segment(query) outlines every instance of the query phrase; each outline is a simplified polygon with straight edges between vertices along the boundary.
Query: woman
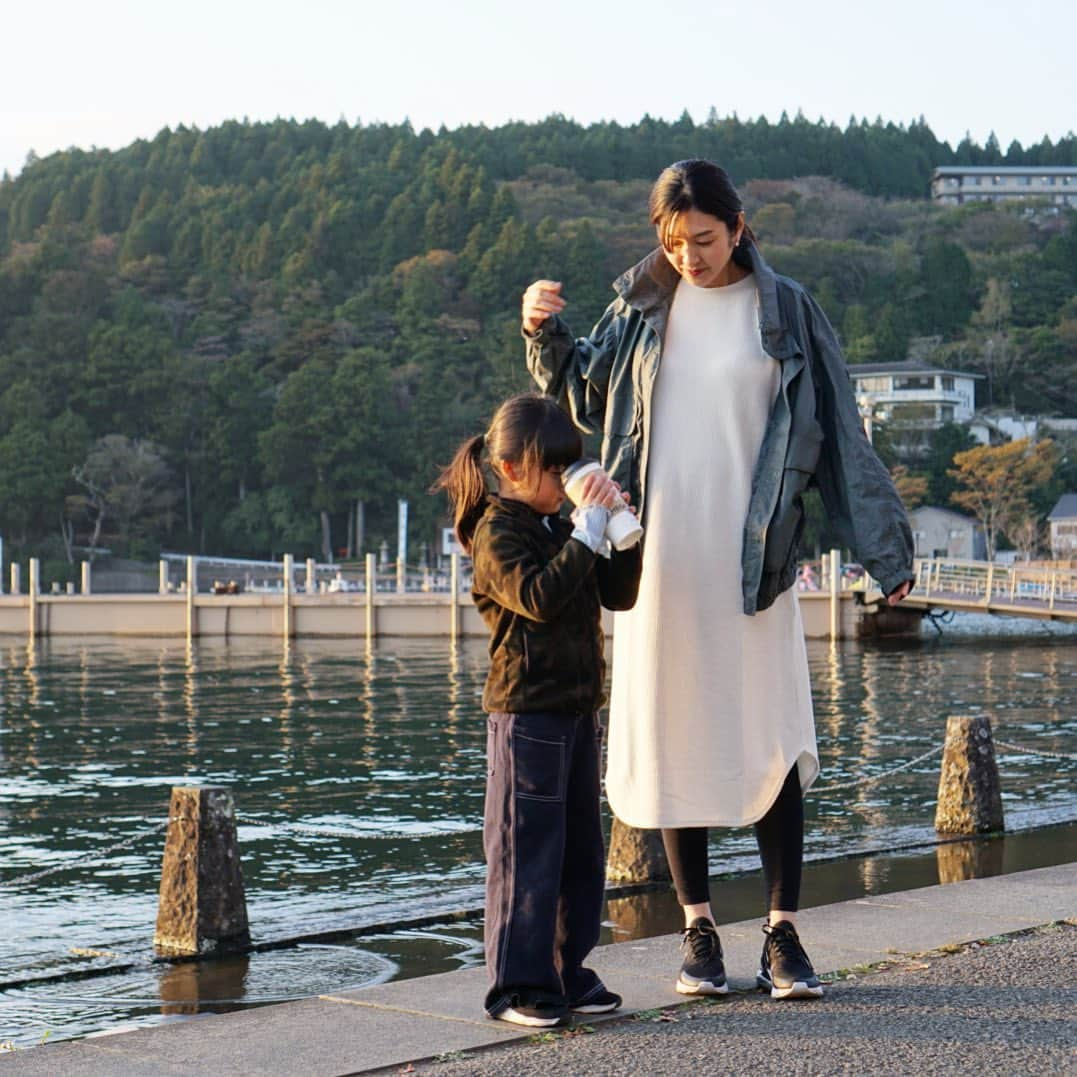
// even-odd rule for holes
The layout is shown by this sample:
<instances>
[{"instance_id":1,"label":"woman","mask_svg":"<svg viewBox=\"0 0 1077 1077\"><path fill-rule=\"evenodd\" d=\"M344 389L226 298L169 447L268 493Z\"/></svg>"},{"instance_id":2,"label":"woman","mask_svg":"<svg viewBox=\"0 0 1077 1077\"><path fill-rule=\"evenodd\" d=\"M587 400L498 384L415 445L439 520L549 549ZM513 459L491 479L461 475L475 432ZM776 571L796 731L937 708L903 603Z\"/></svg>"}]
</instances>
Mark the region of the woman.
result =
<instances>
[{"instance_id":1,"label":"woman","mask_svg":"<svg viewBox=\"0 0 1077 1077\"><path fill-rule=\"evenodd\" d=\"M558 281L537 281L524 293L522 315L529 370L543 391L560 398L581 430L602 434L602 464L638 507L647 531L639 602L615 621L607 790L612 810L630 826L660 828L686 923L678 992L717 995L728 990L708 885L707 827L754 825L763 865L768 917L757 982L775 998L818 997L823 991L796 932L803 847L803 795L819 771L803 632L792 586L804 517L801 496L809 482L817 483L832 524L895 605L912 587L912 540L895 486L864 435L836 337L820 307L800 285L771 271L757 249L736 191L724 170L707 161L689 159L666 168L651 191L650 215L661 245L613 284L617 296L589 337L575 339L559 316L567 303Z\"/></svg>"}]
</instances>

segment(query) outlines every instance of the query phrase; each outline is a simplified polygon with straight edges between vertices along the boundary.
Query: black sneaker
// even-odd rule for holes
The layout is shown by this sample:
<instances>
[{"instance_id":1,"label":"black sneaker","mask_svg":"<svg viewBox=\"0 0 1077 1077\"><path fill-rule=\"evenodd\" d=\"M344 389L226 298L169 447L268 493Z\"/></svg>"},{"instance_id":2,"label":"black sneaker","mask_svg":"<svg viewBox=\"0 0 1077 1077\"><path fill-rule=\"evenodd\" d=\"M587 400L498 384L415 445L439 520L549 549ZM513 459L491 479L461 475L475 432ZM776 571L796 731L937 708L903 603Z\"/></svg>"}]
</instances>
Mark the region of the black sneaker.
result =
<instances>
[{"instance_id":1,"label":"black sneaker","mask_svg":"<svg viewBox=\"0 0 1077 1077\"><path fill-rule=\"evenodd\" d=\"M678 993L715 995L728 993L721 943L713 923L704 917L694 919L688 928L684 929L681 947L686 954L676 985Z\"/></svg>"},{"instance_id":2,"label":"black sneaker","mask_svg":"<svg viewBox=\"0 0 1077 1077\"><path fill-rule=\"evenodd\" d=\"M762 930L766 936L756 979L758 987L770 991L771 997L777 999L822 997L823 988L801 944L794 925L787 921L781 921L775 925L764 924Z\"/></svg>"},{"instance_id":3,"label":"black sneaker","mask_svg":"<svg viewBox=\"0 0 1077 1077\"><path fill-rule=\"evenodd\" d=\"M556 1003L540 999L524 1000L515 995L509 1005L495 1013L488 1015L495 1019L523 1026L537 1028L547 1028L560 1026L568 1023L568 1007L562 1003Z\"/></svg>"},{"instance_id":4,"label":"black sneaker","mask_svg":"<svg viewBox=\"0 0 1077 1077\"><path fill-rule=\"evenodd\" d=\"M606 989L604 985L599 982L594 988L581 998L570 1002L568 1008L572 1013L581 1014L602 1014L612 1012L621 1007L623 1000L621 996Z\"/></svg>"}]
</instances>

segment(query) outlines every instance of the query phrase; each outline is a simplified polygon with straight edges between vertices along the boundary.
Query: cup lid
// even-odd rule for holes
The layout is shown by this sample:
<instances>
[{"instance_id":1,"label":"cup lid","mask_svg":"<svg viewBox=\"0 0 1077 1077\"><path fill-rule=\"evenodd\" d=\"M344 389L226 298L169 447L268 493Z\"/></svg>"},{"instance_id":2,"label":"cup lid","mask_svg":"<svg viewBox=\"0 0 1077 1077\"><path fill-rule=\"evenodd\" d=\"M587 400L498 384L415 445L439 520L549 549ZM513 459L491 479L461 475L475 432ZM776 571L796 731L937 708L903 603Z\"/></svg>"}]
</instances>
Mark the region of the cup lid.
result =
<instances>
[{"instance_id":1,"label":"cup lid","mask_svg":"<svg viewBox=\"0 0 1077 1077\"><path fill-rule=\"evenodd\" d=\"M599 466L599 462L593 458L581 457L580 459L567 466L562 473L562 481L567 481L574 475L585 469L589 469L596 466Z\"/></svg>"}]
</instances>

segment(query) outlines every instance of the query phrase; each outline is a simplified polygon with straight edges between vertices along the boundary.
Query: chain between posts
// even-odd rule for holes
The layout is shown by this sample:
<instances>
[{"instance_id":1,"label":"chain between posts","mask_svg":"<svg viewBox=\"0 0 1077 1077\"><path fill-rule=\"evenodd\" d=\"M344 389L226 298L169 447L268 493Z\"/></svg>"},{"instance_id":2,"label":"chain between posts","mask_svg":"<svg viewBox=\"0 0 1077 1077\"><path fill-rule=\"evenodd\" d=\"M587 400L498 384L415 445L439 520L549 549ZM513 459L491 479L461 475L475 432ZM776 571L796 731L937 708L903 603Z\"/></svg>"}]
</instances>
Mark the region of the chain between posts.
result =
<instances>
[{"instance_id":1,"label":"chain between posts","mask_svg":"<svg viewBox=\"0 0 1077 1077\"><path fill-rule=\"evenodd\" d=\"M994 746L1026 754L1062 759L1072 761L1077 761L1077 754L1067 753L1052 752L1039 749L1032 749L1007 742L994 739Z\"/></svg>"},{"instance_id":2,"label":"chain between posts","mask_svg":"<svg viewBox=\"0 0 1077 1077\"><path fill-rule=\"evenodd\" d=\"M104 849L85 854L51 867L27 875L0 881L0 889L29 883L76 866L84 866L105 860L114 853L133 846L146 837L164 830L173 820L169 819L139 832Z\"/></svg>"},{"instance_id":3,"label":"chain between posts","mask_svg":"<svg viewBox=\"0 0 1077 1077\"><path fill-rule=\"evenodd\" d=\"M827 793L839 790L873 784L883 779L912 767L940 753L945 749L943 744L928 751L889 770L873 775L866 776L847 782L812 788L809 792L816 793Z\"/></svg>"},{"instance_id":4,"label":"chain between posts","mask_svg":"<svg viewBox=\"0 0 1077 1077\"><path fill-rule=\"evenodd\" d=\"M115 853L131 847L148 836L165 830L170 823L177 820L167 819L103 849L85 854L59 864L25 875L0 881L0 890L27 884L77 866L86 866L106 860ZM442 830L436 827L421 832L411 831L395 831L376 835L348 829L286 822L272 823L237 815L236 822L240 825L312 835L345 838L358 838L397 839L454 833L458 830ZM823 794L870 785L911 768L943 752L943 744L888 770L844 782L814 787L809 791L814 794ZM1077 755L1029 748L994 738L993 743L998 748L1030 755L1077 762Z\"/></svg>"}]
</instances>

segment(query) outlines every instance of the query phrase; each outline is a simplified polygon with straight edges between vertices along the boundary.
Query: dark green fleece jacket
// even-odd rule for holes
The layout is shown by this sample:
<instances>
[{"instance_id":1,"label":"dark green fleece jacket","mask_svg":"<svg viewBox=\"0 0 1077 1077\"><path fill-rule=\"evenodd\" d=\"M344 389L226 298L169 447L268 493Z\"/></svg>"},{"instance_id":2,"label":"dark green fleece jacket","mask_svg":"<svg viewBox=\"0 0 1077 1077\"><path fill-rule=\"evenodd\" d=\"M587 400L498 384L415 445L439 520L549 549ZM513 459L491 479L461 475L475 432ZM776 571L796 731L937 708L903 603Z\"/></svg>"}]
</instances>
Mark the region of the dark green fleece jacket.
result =
<instances>
[{"instance_id":1,"label":"dark green fleece jacket","mask_svg":"<svg viewBox=\"0 0 1077 1077\"><path fill-rule=\"evenodd\" d=\"M632 608L636 599L642 562L640 546L605 558L594 554L584 543L570 537L574 525L559 516L545 517L522 502L491 495L472 539L473 598L490 632L490 668L482 701L486 712L591 714L604 702L605 670L601 605L617 611Z\"/></svg>"}]
</instances>

